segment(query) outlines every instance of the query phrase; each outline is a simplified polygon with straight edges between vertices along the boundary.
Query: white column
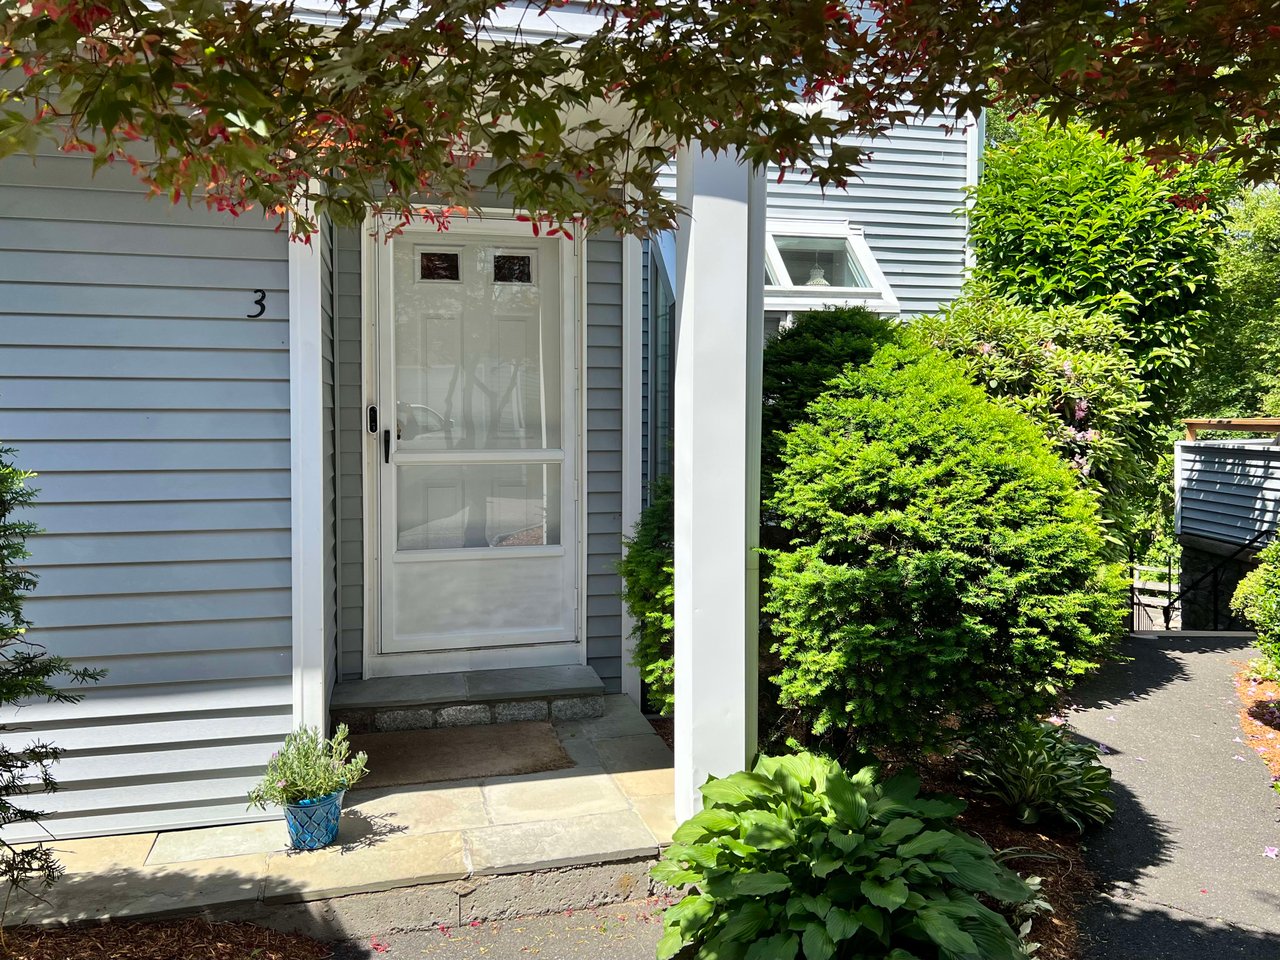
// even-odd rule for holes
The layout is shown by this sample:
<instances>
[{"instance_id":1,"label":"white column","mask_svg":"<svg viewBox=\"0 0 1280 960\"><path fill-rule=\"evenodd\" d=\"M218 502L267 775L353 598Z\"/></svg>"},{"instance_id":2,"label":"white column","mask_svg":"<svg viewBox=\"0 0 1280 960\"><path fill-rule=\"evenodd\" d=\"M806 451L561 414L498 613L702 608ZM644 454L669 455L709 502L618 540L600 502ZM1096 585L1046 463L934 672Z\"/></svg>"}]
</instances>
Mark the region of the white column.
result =
<instances>
[{"instance_id":1,"label":"white column","mask_svg":"<svg viewBox=\"0 0 1280 960\"><path fill-rule=\"evenodd\" d=\"M290 357L291 540L293 714L295 727L306 725L327 729L330 659L324 617L324 565L330 561L324 551L324 397L321 298L323 294L322 261L319 249L321 238L317 232L308 244L290 241L288 254Z\"/></svg>"},{"instance_id":2,"label":"white column","mask_svg":"<svg viewBox=\"0 0 1280 960\"><path fill-rule=\"evenodd\" d=\"M756 749L758 616L759 449L766 191L763 172L744 165L731 155L711 156L694 144L677 157L678 199L688 213L679 226L677 254L677 322L674 384L675 584L675 809L681 821L700 808L699 787L709 775L723 776L743 768Z\"/></svg>"}]
</instances>

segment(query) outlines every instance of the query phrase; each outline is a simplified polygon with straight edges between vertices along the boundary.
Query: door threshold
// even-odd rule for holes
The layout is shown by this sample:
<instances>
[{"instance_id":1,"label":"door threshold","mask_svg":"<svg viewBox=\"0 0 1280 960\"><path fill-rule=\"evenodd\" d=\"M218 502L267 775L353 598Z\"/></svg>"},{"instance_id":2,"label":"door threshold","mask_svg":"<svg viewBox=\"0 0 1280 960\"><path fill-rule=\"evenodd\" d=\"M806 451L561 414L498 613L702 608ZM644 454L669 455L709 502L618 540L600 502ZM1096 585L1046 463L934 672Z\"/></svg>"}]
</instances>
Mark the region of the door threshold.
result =
<instances>
[{"instance_id":1,"label":"door threshold","mask_svg":"<svg viewBox=\"0 0 1280 960\"><path fill-rule=\"evenodd\" d=\"M336 684L331 701L331 713L334 723L346 723L353 732L362 733L535 720L587 719L603 715L604 683L590 667L579 665L524 667L366 679Z\"/></svg>"}]
</instances>

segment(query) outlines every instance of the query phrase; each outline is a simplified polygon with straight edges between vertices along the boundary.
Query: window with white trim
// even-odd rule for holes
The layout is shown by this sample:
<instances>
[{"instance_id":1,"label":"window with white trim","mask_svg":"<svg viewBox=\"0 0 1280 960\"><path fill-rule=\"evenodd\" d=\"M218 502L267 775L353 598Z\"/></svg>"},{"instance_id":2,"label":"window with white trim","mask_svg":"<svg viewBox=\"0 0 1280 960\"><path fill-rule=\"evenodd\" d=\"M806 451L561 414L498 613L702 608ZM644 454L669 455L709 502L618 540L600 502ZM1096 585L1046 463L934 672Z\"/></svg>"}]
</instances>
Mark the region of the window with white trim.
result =
<instances>
[{"instance_id":1,"label":"window with white trim","mask_svg":"<svg viewBox=\"0 0 1280 960\"><path fill-rule=\"evenodd\" d=\"M765 305L766 317L787 324L795 313L831 306L863 306L880 313L899 313L899 303L878 265L860 227L845 221L771 220L767 223Z\"/></svg>"}]
</instances>

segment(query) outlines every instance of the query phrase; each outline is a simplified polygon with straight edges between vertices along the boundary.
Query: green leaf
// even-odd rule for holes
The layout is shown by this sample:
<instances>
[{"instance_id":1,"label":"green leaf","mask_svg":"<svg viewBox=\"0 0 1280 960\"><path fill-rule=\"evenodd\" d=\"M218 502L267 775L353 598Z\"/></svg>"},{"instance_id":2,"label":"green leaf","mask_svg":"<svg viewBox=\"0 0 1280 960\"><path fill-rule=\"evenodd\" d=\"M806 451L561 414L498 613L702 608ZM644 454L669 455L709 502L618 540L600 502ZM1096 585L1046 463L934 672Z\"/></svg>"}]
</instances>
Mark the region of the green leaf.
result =
<instances>
[{"instance_id":1,"label":"green leaf","mask_svg":"<svg viewBox=\"0 0 1280 960\"><path fill-rule=\"evenodd\" d=\"M811 923L805 927L802 939L805 960L829 960L835 953L835 944L822 923Z\"/></svg>"},{"instance_id":2,"label":"green leaf","mask_svg":"<svg viewBox=\"0 0 1280 960\"><path fill-rule=\"evenodd\" d=\"M924 824L921 820L911 817L903 817L894 820L888 824L882 832L879 838L884 844L895 844L909 837L923 829Z\"/></svg>"},{"instance_id":3,"label":"green leaf","mask_svg":"<svg viewBox=\"0 0 1280 960\"><path fill-rule=\"evenodd\" d=\"M734 875L731 879L731 885L735 894L753 896L763 896L783 891L791 888L791 881L786 875L779 872L771 872L761 873L754 872Z\"/></svg>"},{"instance_id":4,"label":"green leaf","mask_svg":"<svg viewBox=\"0 0 1280 960\"><path fill-rule=\"evenodd\" d=\"M863 926L862 921L854 914L840 907L832 907L825 917L827 930L833 941L838 943L851 937Z\"/></svg>"},{"instance_id":5,"label":"green leaf","mask_svg":"<svg viewBox=\"0 0 1280 960\"><path fill-rule=\"evenodd\" d=\"M765 906L758 902L748 902L732 914L722 928L719 935L727 940L742 941L754 941L771 922L771 916Z\"/></svg>"},{"instance_id":6,"label":"green leaf","mask_svg":"<svg viewBox=\"0 0 1280 960\"><path fill-rule=\"evenodd\" d=\"M980 952L972 937L963 931L955 921L936 910L926 908L916 915L916 920L929 938L945 951L962 956L980 956Z\"/></svg>"},{"instance_id":7,"label":"green leaf","mask_svg":"<svg viewBox=\"0 0 1280 960\"><path fill-rule=\"evenodd\" d=\"M664 859L660 861L651 868L650 875L654 880L672 887L682 887L694 881L688 877L699 878L692 871L688 871L679 864L673 861Z\"/></svg>"},{"instance_id":8,"label":"green leaf","mask_svg":"<svg viewBox=\"0 0 1280 960\"><path fill-rule=\"evenodd\" d=\"M794 934L786 933L780 933L751 945L746 954L745 960L796 960L799 950L799 940Z\"/></svg>"},{"instance_id":9,"label":"green leaf","mask_svg":"<svg viewBox=\"0 0 1280 960\"><path fill-rule=\"evenodd\" d=\"M860 887L861 892L874 905L890 912L895 910L906 902L909 892L905 881L900 877L885 882L869 879L863 881Z\"/></svg>"},{"instance_id":10,"label":"green leaf","mask_svg":"<svg viewBox=\"0 0 1280 960\"><path fill-rule=\"evenodd\" d=\"M841 774L833 774L827 777L827 788L826 795L832 809L842 821L856 829L860 829L866 824L868 816L868 803L861 790L848 777Z\"/></svg>"},{"instance_id":11,"label":"green leaf","mask_svg":"<svg viewBox=\"0 0 1280 960\"><path fill-rule=\"evenodd\" d=\"M828 832L828 840L842 852L847 854L853 852L862 842L864 838L861 834L853 833L848 833L833 827Z\"/></svg>"},{"instance_id":12,"label":"green leaf","mask_svg":"<svg viewBox=\"0 0 1280 960\"><path fill-rule=\"evenodd\" d=\"M753 810L742 813L742 821L747 827L745 842L761 850L774 850L792 846L795 842L795 834L791 827L778 816L768 811Z\"/></svg>"},{"instance_id":13,"label":"green leaf","mask_svg":"<svg viewBox=\"0 0 1280 960\"><path fill-rule=\"evenodd\" d=\"M818 918L825 918L828 912L832 907L831 900L825 896L815 896L807 894L802 894L799 900L803 906Z\"/></svg>"},{"instance_id":14,"label":"green leaf","mask_svg":"<svg viewBox=\"0 0 1280 960\"><path fill-rule=\"evenodd\" d=\"M781 792L780 788L770 780L758 774L747 772L739 772L720 779L711 778L700 789L705 801L732 806L751 803L760 798L771 798L779 796Z\"/></svg>"},{"instance_id":15,"label":"green leaf","mask_svg":"<svg viewBox=\"0 0 1280 960\"><path fill-rule=\"evenodd\" d=\"M879 937L883 939L886 931L886 916L873 906L865 905L856 912L856 916L863 926L869 929Z\"/></svg>"},{"instance_id":16,"label":"green leaf","mask_svg":"<svg viewBox=\"0 0 1280 960\"><path fill-rule=\"evenodd\" d=\"M664 924L677 924L680 932L686 941L692 940L712 918L715 914L715 902L711 897L704 895L691 895L684 898L678 903L667 909L664 915Z\"/></svg>"},{"instance_id":17,"label":"green leaf","mask_svg":"<svg viewBox=\"0 0 1280 960\"><path fill-rule=\"evenodd\" d=\"M718 935L700 947L695 955L696 960L744 960L748 945L739 941L730 940Z\"/></svg>"},{"instance_id":18,"label":"green leaf","mask_svg":"<svg viewBox=\"0 0 1280 960\"><path fill-rule=\"evenodd\" d=\"M696 843L707 836L736 831L740 822L738 816L730 812L709 807L695 814L678 827L672 836L674 842L684 844Z\"/></svg>"},{"instance_id":19,"label":"green leaf","mask_svg":"<svg viewBox=\"0 0 1280 960\"><path fill-rule=\"evenodd\" d=\"M883 785L881 792L882 797L904 804L916 798L920 789L920 780L918 774L913 770L902 770Z\"/></svg>"},{"instance_id":20,"label":"green leaf","mask_svg":"<svg viewBox=\"0 0 1280 960\"><path fill-rule=\"evenodd\" d=\"M924 831L896 848L898 855L904 858L919 857L946 849L953 835L949 830Z\"/></svg>"},{"instance_id":21,"label":"green leaf","mask_svg":"<svg viewBox=\"0 0 1280 960\"><path fill-rule=\"evenodd\" d=\"M684 941L681 936L679 929L675 927L669 927L658 942L656 953L657 960L670 960L678 954L684 946Z\"/></svg>"},{"instance_id":22,"label":"green leaf","mask_svg":"<svg viewBox=\"0 0 1280 960\"><path fill-rule=\"evenodd\" d=\"M824 855L811 865L811 871L814 876L818 878L825 878L842 866L842 861L829 855Z\"/></svg>"}]
</instances>

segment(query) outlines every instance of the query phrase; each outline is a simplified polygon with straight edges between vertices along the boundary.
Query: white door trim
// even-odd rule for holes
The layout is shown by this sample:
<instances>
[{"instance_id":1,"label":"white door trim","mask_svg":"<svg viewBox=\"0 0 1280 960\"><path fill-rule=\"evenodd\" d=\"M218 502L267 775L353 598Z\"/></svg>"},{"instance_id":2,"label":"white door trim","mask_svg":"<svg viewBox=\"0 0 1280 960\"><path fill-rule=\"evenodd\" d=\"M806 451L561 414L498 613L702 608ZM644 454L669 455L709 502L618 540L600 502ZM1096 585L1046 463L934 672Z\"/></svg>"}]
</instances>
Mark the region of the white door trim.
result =
<instances>
[{"instance_id":1,"label":"white door trim","mask_svg":"<svg viewBox=\"0 0 1280 960\"><path fill-rule=\"evenodd\" d=\"M295 729L305 725L327 729L328 703L333 666L324 617L324 581L327 558L324 542L324 393L322 331L323 264L319 249L322 234L316 233L310 243L288 242L288 288L290 403L291 600L293 720Z\"/></svg>"},{"instance_id":2,"label":"white door trim","mask_svg":"<svg viewBox=\"0 0 1280 960\"><path fill-rule=\"evenodd\" d=\"M585 427L585 349L584 322L586 245L581 237L561 240L560 273L560 308L562 317L565 404L574 421L563 437L565 457L572 463L562 482L572 487L575 510L573 540L561 548L576 558L572 583L577 610L573 619L577 638L571 643L508 648L507 666L537 666L587 662L585 619L586 482ZM364 632L362 674L364 678L411 675L468 668L464 657L453 658L441 653L383 653L379 650L382 625L382 567L380 483L381 456L380 437L367 431L367 421L362 461L364 513ZM379 402L377 319L382 309L381 292L386 276L386 229L395 222L367 218L362 238L362 419L369 405ZM509 211L487 210L472 218L458 217L450 221L448 234L469 238L505 238L534 239L530 223L513 219ZM408 228L404 234L440 238L440 232L433 228Z\"/></svg>"}]
</instances>

